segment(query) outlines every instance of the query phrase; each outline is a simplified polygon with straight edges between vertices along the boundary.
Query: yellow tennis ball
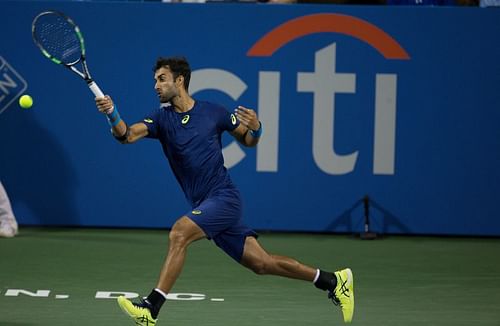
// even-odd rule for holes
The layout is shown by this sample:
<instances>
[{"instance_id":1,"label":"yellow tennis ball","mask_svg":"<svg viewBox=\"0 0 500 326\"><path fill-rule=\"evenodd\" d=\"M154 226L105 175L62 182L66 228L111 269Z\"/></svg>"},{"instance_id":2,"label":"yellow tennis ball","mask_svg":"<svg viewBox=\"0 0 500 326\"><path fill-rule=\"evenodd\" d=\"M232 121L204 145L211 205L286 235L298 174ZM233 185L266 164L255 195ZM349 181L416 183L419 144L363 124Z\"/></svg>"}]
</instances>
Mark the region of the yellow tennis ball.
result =
<instances>
[{"instance_id":1,"label":"yellow tennis ball","mask_svg":"<svg viewBox=\"0 0 500 326\"><path fill-rule=\"evenodd\" d=\"M27 109L31 108L33 104L33 100L31 96L27 95L24 95L19 98L19 104L22 108Z\"/></svg>"}]
</instances>

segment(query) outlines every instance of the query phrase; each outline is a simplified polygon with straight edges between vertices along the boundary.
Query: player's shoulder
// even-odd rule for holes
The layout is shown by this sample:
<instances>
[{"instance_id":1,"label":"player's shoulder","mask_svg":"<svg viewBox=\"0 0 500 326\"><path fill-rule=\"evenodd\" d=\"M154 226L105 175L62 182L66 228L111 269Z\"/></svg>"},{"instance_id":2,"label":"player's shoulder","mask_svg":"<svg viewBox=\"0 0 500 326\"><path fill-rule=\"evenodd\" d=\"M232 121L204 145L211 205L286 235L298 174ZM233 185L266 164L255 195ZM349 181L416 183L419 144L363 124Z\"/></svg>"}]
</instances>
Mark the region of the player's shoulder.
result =
<instances>
[{"instance_id":1,"label":"player's shoulder","mask_svg":"<svg viewBox=\"0 0 500 326\"><path fill-rule=\"evenodd\" d=\"M161 120L168 119L168 114L170 110L171 112L171 107L169 106L164 106L162 105L161 107L153 109L144 117L143 122L150 124L154 123L155 122L160 122Z\"/></svg>"}]
</instances>

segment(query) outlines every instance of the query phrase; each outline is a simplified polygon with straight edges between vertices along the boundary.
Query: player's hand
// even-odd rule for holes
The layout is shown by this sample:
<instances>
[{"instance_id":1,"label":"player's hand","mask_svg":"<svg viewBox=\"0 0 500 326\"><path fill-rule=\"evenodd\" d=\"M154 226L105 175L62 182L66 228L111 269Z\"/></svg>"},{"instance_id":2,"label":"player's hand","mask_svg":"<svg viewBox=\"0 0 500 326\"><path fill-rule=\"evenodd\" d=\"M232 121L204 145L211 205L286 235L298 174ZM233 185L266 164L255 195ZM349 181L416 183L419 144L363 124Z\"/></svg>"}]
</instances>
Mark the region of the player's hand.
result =
<instances>
[{"instance_id":1,"label":"player's hand","mask_svg":"<svg viewBox=\"0 0 500 326\"><path fill-rule=\"evenodd\" d=\"M105 97L95 98L97 109L98 107L99 112L106 114L110 114L113 112L114 108L114 103L110 96L109 95L105 95Z\"/></svg>"},{"instance_id":2,"label":"player's hand","mask_svg":"<svg viewBox=\"0 0 500 326\"><path fill-rule=\"evenodd\" d=\"M235 110L235 114L239 121L246 127L251 130L256 131L260 128L260 124L259 120L255 111L251 109L243 107L244 106L238 106Z\"/></svg>"}]
</instances>

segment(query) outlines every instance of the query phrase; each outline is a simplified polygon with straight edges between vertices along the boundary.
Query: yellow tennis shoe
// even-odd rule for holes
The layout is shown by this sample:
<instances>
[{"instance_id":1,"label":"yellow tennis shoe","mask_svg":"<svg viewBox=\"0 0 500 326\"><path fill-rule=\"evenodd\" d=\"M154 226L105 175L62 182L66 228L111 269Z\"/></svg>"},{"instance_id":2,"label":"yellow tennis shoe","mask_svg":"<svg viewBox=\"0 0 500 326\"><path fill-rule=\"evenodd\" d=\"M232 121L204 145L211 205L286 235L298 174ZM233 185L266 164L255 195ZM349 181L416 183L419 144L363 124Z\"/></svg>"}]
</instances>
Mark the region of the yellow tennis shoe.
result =
<instances>
[{"instance_id":1,"label":"yellow tennis shoe","mask_svg":"<svg viewBox=\"0 0 500 326\"><path fill-rule=\"evenodd\" d=\"M351 323L354 311L354 281L352 272L349 268L334 272L337 279L337 286L333 291L329 291L328 297L330 298L335 305L340 305L343 314L344 322Z\"/></svg>"},{"instance_id":2,"label":"yellow tennis shoe","mask_svg":"<svg viewBox=\"0 0 500 326\"><path fill-rule=\"evenodd\" d=\"M140 303L134 303L129 300L123 296L117 297L117 301L120 307L127 315L133 319L136 325L145 326L152 326L156 325L157 320L152 317L150 309L148 307L148 303L143 301Z\"/></svg>"}]
</instances>

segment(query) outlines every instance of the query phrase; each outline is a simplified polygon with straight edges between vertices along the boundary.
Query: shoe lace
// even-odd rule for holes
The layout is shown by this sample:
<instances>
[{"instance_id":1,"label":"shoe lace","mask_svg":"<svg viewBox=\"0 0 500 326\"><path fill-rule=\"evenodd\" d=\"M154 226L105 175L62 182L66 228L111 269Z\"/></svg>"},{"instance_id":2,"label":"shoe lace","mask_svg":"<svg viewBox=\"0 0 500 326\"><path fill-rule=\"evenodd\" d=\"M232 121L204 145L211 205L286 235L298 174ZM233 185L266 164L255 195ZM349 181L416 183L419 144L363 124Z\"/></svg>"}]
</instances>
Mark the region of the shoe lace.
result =
<instances>
[{"instance_id":1,"label":"shoe lace","mask_svg":"<svg viewBox=\"0 0 500 326\"><path fill-rule=\"evenodd\" d=\"M346 297L350 297L349 294L349 290L346 285L347 284L347 280L343 281L340 275L339 276L340 285L339 292L340 294L346 296ZM335 290L339 287L336 287L336 289L328 291L328 298L332 300L333 304L337 306L342 304L341 303L341 302L337 295L335 294Z\"/></svg>"},{"instance_id":2,"label":"shoe lace","mask_svg":"<svg viewBox=\"0 0 500 326\"><path fill-rule=\"evenodd\" d=\"M340 300L337 298L332 290L329 290L328 293L328 298L331 299L332 303L336 306L338 306L340 304Z\"/></svg>"},{"instance_id":3,"label":"shoe lace","mask_svg":"<svg viewBox=\"0 0 500 326\"><path fill-rule=\"evenodd\" d=\"M136 318L136 325L154 325L154 324L151 320L150 321L146 315L142 315L142 316ZM151 305L146 300L142 300L138 303L133 303L136 307L149 311L150 311L150 307Z\"/></svg>"},{"instance_id":4,"label":"shoe lace","mask_svg":"<svg viewBox=\"0 0 500 326\"><path fill-rule=\"evenodd\" d=\"M142 316L137 318L139 322L142 322L140 323L136 323L137 325L141 325L141 326L145 324L141 324L145 322L147 326L148 324L149 326L149 322L150 322L148 318L146 316Z\"/></svg>"}]
</instances>

